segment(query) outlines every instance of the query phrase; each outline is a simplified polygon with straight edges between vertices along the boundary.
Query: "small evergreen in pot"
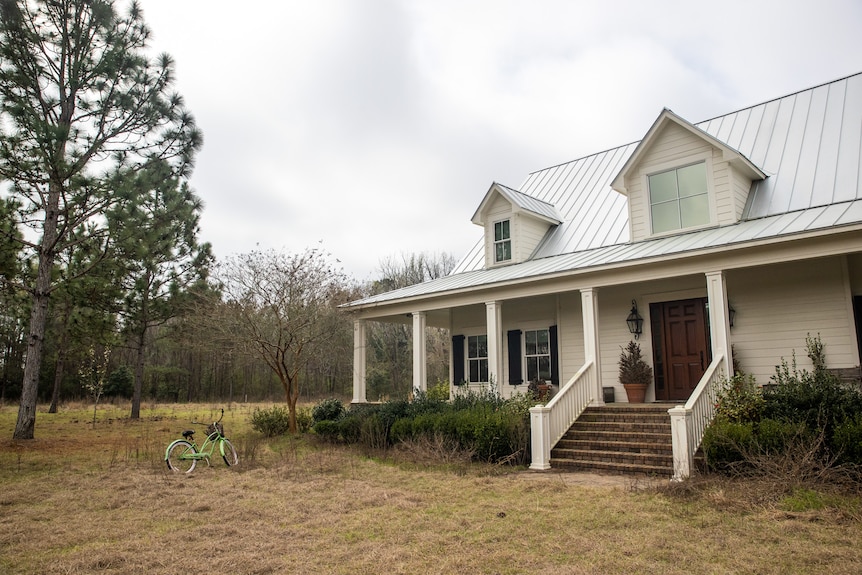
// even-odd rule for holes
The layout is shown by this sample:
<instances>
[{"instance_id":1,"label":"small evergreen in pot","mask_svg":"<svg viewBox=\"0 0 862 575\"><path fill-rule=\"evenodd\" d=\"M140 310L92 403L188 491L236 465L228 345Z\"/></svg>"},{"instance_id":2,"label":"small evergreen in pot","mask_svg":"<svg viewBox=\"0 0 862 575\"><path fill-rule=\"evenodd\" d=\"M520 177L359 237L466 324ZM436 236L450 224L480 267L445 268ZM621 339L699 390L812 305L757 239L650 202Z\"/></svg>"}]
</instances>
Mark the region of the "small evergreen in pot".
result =
<instances>
[{"instance_id":1,"label":"small evergreen in pot","mask_svg":"<svg viewBox=\"0 0 862 575\"><path fill-rule=\"evenodd\" d=\"M651 367L643 358L639 344L631 340L626 347L621 349L619 364L619 378L625 389L630 403L644 403L646 387L652 380L653 372Z\"/></svg>"}]
</instances>

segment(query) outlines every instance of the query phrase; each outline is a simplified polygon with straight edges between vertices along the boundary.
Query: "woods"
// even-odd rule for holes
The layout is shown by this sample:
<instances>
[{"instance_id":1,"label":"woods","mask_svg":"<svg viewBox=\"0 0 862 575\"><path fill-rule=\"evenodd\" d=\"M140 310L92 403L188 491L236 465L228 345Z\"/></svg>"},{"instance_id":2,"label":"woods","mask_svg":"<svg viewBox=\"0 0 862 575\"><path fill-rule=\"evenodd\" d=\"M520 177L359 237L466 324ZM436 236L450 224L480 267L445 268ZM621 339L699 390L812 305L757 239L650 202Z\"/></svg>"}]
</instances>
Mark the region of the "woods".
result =
<instances>
[{"instance_id":1,"label":"woods","mask_svg":"<svg viewBox=\"0 0 862 575\"><path fill-rule=\"evenodd\" d=\"M205 204L188 182L203 136L174 86L174 62L168 54L153 56L149 50L150 31L136 2L127 5L109 0L0 0L0 355L0 401L20 401L14 439L34 438L37 401L50 401L52 413L64 399L86 396L92 387L80 373L94 355L106 359L99 396L131 398L130 418L138 418L142 401L284 399L292 407L300 395L349 394L351 379L352 326L336 307L354 297L424 279L452 267L451 257L404 257L403 267L386 261L380 281L361 285L344 275L323 252L302 247L282 252L240 254L216 263L211 246L200 238L199 220ZM375 358L381 394L408 393L410 375L401 368L380 367L385 362L410 365L402 332L379 333Z\"/></svg>"}]
</instances>

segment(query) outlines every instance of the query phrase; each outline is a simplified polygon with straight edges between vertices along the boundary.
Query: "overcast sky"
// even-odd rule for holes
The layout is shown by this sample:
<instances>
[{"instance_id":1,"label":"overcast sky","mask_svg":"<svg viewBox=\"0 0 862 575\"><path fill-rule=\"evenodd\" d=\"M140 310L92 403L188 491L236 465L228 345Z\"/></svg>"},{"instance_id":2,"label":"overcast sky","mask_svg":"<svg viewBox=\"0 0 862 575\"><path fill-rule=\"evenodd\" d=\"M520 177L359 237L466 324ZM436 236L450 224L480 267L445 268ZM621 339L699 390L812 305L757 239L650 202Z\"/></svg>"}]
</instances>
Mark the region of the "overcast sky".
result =
<instances>
[{"instance_id":1,"label":"overcast sky","mask_svg":"<svg viewBox=\"0 0 862 575\"><path fill-rule=\"evenodd\" d=\"M217 257L268 247L295 253L321 243L357 281L374 278L381 259L422 252L450 252L459 260L482 234L469 220L493 181L518 188L530 172L640 139L665 106L693 123L862 71L862 2L851 0L612 1L324 0L140 0L156 52L167 52L176 60L177 86L205 136L191 183L205 203L201 239L212 243Z\"/></svg>"}]
</instances>

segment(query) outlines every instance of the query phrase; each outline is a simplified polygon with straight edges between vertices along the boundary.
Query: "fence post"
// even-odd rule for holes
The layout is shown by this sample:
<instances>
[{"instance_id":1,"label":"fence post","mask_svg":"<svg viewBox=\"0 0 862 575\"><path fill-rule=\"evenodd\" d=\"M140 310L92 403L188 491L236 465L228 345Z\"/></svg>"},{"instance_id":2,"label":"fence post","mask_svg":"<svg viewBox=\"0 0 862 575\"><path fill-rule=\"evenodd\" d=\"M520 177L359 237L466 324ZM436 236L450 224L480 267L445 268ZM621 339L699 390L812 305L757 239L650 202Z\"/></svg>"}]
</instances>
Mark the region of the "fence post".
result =
<instances>
[{"instance_id":1,"label":"fence post","mask_svg":"<svg viewBox=\"0 0 862 575\"><path fill-rule=\"evenodd\" d=\"M683 406L677 406L668 410L671 420L671 425L673 452L673 460L674 470L673 481L680 481L690 476L693 465L691 451L689 447L690 437L689 433L691 416L691 410L687 409Z\"/></svg>"},{"instance_id":2,"label":"fence post","mask_svg":"<svg viewBox=\"0 0 862 575\"><path fill-rule=\"evenodd\" d=\"M530 408L531 440L531 447L532 461L529 469L538 470L547 470L551 468L550 463L550 452L551 448L550 441L550 409L544 406L537 406Z\"/></svg>"}]
</instances>

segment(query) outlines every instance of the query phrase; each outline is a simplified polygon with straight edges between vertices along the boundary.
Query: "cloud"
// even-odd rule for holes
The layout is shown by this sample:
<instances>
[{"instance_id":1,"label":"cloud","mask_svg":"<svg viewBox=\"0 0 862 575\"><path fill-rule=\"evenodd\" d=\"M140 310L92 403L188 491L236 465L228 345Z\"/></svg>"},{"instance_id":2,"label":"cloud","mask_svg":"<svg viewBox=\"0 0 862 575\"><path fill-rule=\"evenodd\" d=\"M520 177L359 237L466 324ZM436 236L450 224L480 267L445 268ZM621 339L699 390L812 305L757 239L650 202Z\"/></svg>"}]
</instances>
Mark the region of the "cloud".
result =
<instances>
[{"instance_id":1,"label":"cloud","mask_svg":"<svg viewBox=\"0 0 862 575\"><path fill-rule=\"evenodd\" d=\"M517 187L530 172L641 138L664 106L695 122L862 70L857 29L862 25L862 5L850 0L729 1L719 6L679 0L657 2L552 0L530 4L512 0L409 2L391 0L306 2L254 2L240 5L222 0L141 1L146 20L154 31L154 48L172 53L177 63L177 86L203 129L206 141L191 182L207 205L202 219L203 240L212 241L217 257L265 246L299 251L320 241L360 280L372 276L379 261L394 254L429 251L465 254L482 231L468 221L493 180Z\"/></svg>"}]
</instances>

